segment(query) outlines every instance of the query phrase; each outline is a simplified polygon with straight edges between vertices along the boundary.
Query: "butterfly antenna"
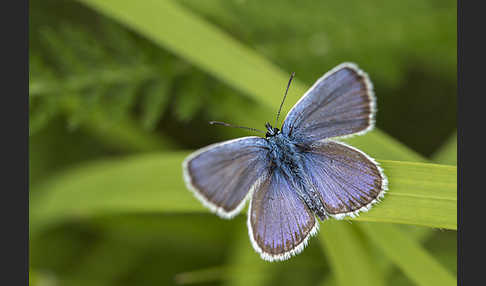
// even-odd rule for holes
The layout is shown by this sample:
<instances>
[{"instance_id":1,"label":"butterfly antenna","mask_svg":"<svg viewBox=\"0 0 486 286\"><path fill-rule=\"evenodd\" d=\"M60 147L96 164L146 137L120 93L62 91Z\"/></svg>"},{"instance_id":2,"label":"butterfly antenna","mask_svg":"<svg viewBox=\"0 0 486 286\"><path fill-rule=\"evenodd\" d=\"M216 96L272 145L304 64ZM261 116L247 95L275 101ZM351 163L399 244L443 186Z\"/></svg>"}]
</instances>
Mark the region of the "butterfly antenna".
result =
<instances>
[{"instance_id":1,"label":"butterfly antenna","mask_svg":"<svg viewBox=\"0 0 486 286\"><path fill-rule=\"evenodd\" d=\"M275 124L275 128L277 125L278 121L281 111L282 108L288 92L290 85L292 80L295 75L295 72L292 72L292 73L289 80L284 96L278 111Z\"/></svg>"},{"instance_id":2,"label":"butterfly antenna","mask_svg":"<svg viewBox=\"0 0 486 286\"><path fill-rule=\"evenodd\" d=\"M224 122L216 121L210 121L209 124L212 125L217 125L229 127L244 129L252 131L261 133L265 134L267 133L263 131L258 129L248 127L232 125Z\"/></svg>"}]
</instances>

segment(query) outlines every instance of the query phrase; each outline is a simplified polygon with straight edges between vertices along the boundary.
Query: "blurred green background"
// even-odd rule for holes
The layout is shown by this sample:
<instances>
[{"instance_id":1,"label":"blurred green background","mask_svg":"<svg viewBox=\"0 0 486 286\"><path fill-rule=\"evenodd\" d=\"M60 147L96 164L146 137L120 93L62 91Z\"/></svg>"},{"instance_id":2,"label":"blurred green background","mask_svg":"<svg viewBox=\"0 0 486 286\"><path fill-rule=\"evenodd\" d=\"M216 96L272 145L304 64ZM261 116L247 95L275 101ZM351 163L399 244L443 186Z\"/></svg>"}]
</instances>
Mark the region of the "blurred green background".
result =
<instances>
[{"instance_id":1,"label":"blurred green background","mask_svg":"<svg viewBox=\"0 0 486 286\"><path fill-rule=\"evenodd\" d=\"M455 173L456 153L456 2L448 0L365 1L215 0L80 0L30 0L29 42L30 188L30 285L350 285L453 285L456 278ZM205 211L183 186L180 163L189 151L222 140L247 135L246 131L208 126L207 121L218 120L262 129L266 121L272 122L291 71L296 72L296 80L290 89L284 112L288 111L308 87L328 70L345 60L355 62L370 75L378 99L377 131L348 141L382 162L390 181L389 209L386 196L381 213L371 211L359 221L324 222L318 235L300 255L281 263L264 263L251 248L246 227L246 211L232 220L223 220ZM426 208L438 201L422 201L418 212L392 196L417 190L440 196L448 191L446 199L454 208L442 224L432 221L446 211L438 202L435 210ZM414 217L401 220L408 206Z\"/></svg>"}]
</instances>

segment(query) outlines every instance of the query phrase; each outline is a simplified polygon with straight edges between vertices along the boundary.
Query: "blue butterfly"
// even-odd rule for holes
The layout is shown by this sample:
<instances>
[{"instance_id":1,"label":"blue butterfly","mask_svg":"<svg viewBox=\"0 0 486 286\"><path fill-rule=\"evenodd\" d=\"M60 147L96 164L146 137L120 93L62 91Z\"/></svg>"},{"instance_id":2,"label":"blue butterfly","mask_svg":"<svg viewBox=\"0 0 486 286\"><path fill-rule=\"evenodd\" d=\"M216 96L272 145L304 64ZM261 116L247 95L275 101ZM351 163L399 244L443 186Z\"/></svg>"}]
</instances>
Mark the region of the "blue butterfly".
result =
<instances>
[{"instance_id":1,"label":"blue butterfly","mask_svg":"<svg viewBox=\"0 0 486 286\"><path fill-rule=\"evenodd\" d=\"M333 139L366 133L373 128L376 105L371 82L366 74L353 63L343 63L326 73L308 90L289 112L280 130L267 123L265 138L250 136L210 145L191 154L183 162L184 178L187 186L204 205L223 218L232 218L242 210L247 199L250 198L247 224L252 245L262 258L269 261L285 260L302 251L310 237L318 232L318 218L322 221L329 218L341 219L347 216L355 217L360 211L366 211L383 196L387 188L387 179L375 160L359 150ZM291 76L285 93L284 101L291 81ZM232 126L225 123L213 122L221 125Z\"/></svg>"}]
</instances>

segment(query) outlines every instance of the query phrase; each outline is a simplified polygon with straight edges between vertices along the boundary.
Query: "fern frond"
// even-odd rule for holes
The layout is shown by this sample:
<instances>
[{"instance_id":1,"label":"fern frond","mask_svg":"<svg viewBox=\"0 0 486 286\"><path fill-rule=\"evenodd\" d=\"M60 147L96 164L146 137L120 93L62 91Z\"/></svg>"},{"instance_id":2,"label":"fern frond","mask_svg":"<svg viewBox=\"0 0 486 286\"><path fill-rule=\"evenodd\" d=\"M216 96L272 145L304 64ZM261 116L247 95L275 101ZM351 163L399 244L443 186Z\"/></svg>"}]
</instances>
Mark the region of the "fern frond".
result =
<instances>
[{"instance_id":1,"label":"fern frond","mask_svg":"<svg viewBox=\"0 0 486 286\"><path fill-rule=\"evenodd\" d=\"M30 133L32 134L43 128L52 118L61 113L66 115L69 127L75 128L89 117L94 110L102 109L115 120L122 120L132 112L139 101L143 101L142 116L142 126L150 130L155 127L169 101L168 84L177 73L177 69L168 69L169 63L177 60L164 53L158 53L156 60L151 49L142 49L135 36L114 24L105 21L101 26L104 38L84 27L67 24L60 27L43 27L37 31L41 48L30 53L29 97L30 103ZM151 86L166 86L166 88L151 88Z\"/></svg>"},{"instance_id":2,"label":"fern frond","mask_svg":"<svg viewBox=\"0 0 486 286\"><path fill-rule=\"evenodd\" d=\"M61 114L66 118L67 126L73 129L86 122L93 113L102 111L114 121L128 119L138 121L141 127L148 131L154 130L163 116L167 112L183 123L189 121L199 115L206 115L213 119L223 120L231 116L232 107L221 110L221 106L229 107L247 103L250 100L235 95L231 89L219 83L206 74L147 41L138 37L122 27L103 18L98 31L91 30L87 27L68 23L58 26L39 27L36 34L40 48L30 51L29 99L31 104L30 113L30 133L34 134L46 126L52 118Z\"/></svg>"}]
</instances>

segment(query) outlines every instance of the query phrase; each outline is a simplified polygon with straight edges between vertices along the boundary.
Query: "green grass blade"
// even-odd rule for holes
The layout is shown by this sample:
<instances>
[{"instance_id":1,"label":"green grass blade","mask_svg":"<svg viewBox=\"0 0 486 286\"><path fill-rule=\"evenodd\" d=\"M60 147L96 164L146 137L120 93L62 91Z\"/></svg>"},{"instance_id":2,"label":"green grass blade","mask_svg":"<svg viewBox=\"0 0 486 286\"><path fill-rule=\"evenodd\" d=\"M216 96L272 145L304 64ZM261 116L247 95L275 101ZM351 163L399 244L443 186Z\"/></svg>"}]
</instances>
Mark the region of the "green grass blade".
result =
<instances>
[{"instance_id":1,"label":"green grass blade","mask_svg":"<svg viewBox=\"0 0 486 286\"><path fill-rule=\"evenodd\" d=\"M290 74L284 71L226 34L222 31L173 1L168 0L136 2L127 0L81 0L79 1L114 19L143 35L159 45L209 73L237 90L246 94L256 100L261 106L234 119L240 124L257 127L263 125L265 121L273 121L279 103ZM363 149L372 156L379 154L378 158L405 161L424 161L419 155L407 148L402 144L390 138L378 129L366 135L346 140L359 148L366 145ZM300 82L298 76L293 82L287 99L287 103L295 103L305 92L310 87ZM332 67L323 67L323 73Z\"/></svg>"},{"instance_id":2,"label":"green grass blade","mask_svg":"<svg viewBox=\"0 0 486 286\"><path fill-rule=\"evenodd\" d=\"M389 189L382 204L389 207L374 207L365 215L360 216L355 220L366 221L385 222L411 224L450 229L457 229L457 211L456 207L457 201L457 168L453 166L407 162L381 161L381 164L389 180Z\"/></svg>"},{"instance_id":3,"label":"green grass blade","mask_svg":"<svg viewBox=\"0 0 486 286\"><path fill-rule=\"evenodd\" d=\"M385 285L384 277L377 266L369 249L365 243L363 243L363 239L356 230L354 225L347 223L330 220L323 223L319 235L319 240L322 244L336 280L337 285L364 285L376 286ZM328 282L327 279L322 282Z\"/></svg>"},{"instance_id":4,"label":"green grass blade","mask_svg":"<svg viewBox=\"0 0 486 286\"><path fill-rule=\"evenodd\" d=\"M227 276L224 285L239 286L251 285L255 286L264 285L268 285L273 273L273 266L275 265L261 259L259 255L254 251L250 244L246 224L246 220L241 220L245 222L239 225L239 230L234 241L234 244L232 248L232 252L229 257Z\"/></svg>"},{"instance_id":5,"label":"green grass blade","mask_svg":"<svg viewBox=\"0 0 486 286\"><path fill-rule=\"evenodd\" d=\"M195 212L206 211L185 187L182 177L181 162L188 153L184 152L143 155L121 159L90 163L59 175L45 182L38 191L46 192L39 199L31 201L30 222L32 232L41 227L68 219L79 218L107 213L149 212L154 213ZM432 164L388 161L380 161L390 181L390 190L385 197L383 202L360 216L356 220L400 223L452 229L456 229L456 167Z\"/></svg>"},{"instance_id":6,"label":"green grass blade","mask_svg":"<svg viewBox=\"0 0 486 286\"><path fill-rule=\"evenodd\" d=\"M260 101L270 106L276 106L280 102L284 87L281 82L286 83L290 74L281 70L245 46L230 37L218 28L211 25L199 17L179 5L175 1L165 0L152 0L146 1L142 4L127 0L79 0L83 3L117 20L160 45L241 91L250 95L257 95ZM306 87L299 82L294 82L292 86L293 93L302 94L306 91Z\"/></svg>"},{"instance_id":7,"label":"green grass blade","mask_svg":"<svg viewBox=\"0 0 486 286\"><path fill-rule=\"evenodd\" d=\"M360 256L362 260L355 260L354 253L349 253L347 250L350 244L339 239L335 239L332 235L334 233L339 233L339 228L338 231L329 231L329 235L325 235L325 232L321 232L320 239L325 246L331 244L333 248L325 247L326 251L333 255L331 262L335 275L340 275L345 277L339 280L341 285L350 285L348 280L352 280L354 276L350 275L344 276L342 273L346 270L342 269L346 265L347 261L354 260L354 263L362 262L356 268L361 269L366 269L367 265L371 265L377 261L383 261L383 259L378 260L376 256L373 258ZM432 158L436 163L451 164L456 164L457 154L457 133L455 132L447 142L436 152ZM404 233L408 238L413 240L420 244L433 234L433 230L420 227L411 229L403 229ZM376 271L380 271L388 273L393 269L388 261L384 261L382 267L373 269L359 275L360 276L368 279L372 278ZM337 283L331 277L327 277L322 280L321 285L331 285ZM355 241L355 248L359 248L363 253L367 245L360 241ZM393 225L384 224L378 226L381 230L391 228L397 228ZM340 224L332 227L337 228L341 227L346 228L351 227L344 224ZM375 228L376 223L369 225L369 228ZM321 231L327 229L327 226L320 229ZM332 254L334 251L335 255Z\"/></svg>"},{"instance_id":8,"label":"green grass blade","mask_svg":"<svg viewBox=\"0 0 486 286\"><path fill-rule=\"evenodd\" d=\"M449 138L433 155L433 160L438 163L443 164L457 165L457 131L455 131Z\"/></svg>"},{"instance_id":9,"label":"green grass blade","mask_svg":"<svg viewBox=\"0 0 486 286\"><path fill-rule=\"evenodd\" d=\"M392 260L407 276L418 285L425 286L444 285L456 285L456 279L448 272L423 248L395 226L389 225L385 226L380 224L360 223L359 226L375 244L381 248L386 256Z\"/></svg>"},{"instance_id":10,"label":"green grass blade","mask_svg":"<svg viewBox=\"0 0 486 286\"><path fill-rule=\"evenodd\" d=\"M378 129L375 129L363 136L356 136L342 140L347 143L366 152L371 157L379 159L384 159L398 161L405 161L426 162L426 159L421 156L384 132Z\"/></svg>"}]
</instances>

